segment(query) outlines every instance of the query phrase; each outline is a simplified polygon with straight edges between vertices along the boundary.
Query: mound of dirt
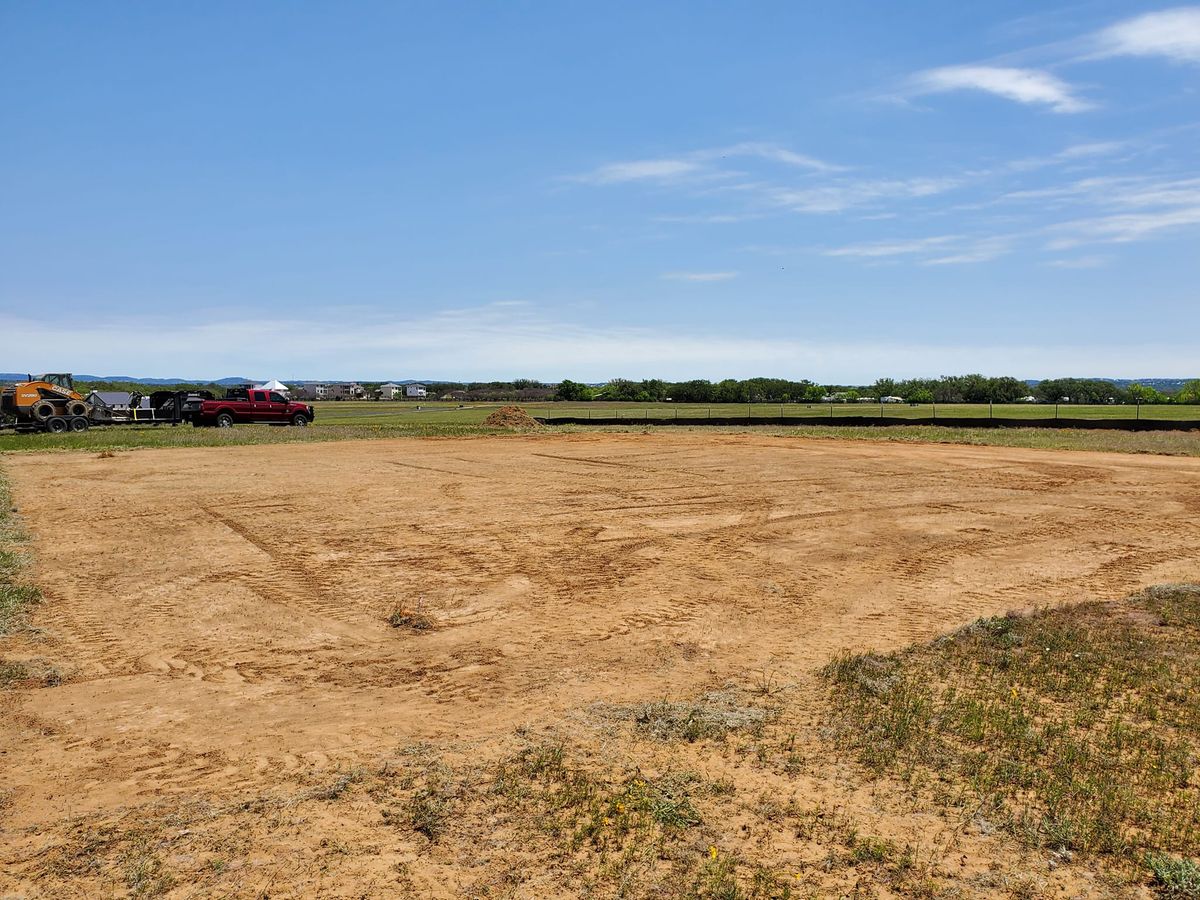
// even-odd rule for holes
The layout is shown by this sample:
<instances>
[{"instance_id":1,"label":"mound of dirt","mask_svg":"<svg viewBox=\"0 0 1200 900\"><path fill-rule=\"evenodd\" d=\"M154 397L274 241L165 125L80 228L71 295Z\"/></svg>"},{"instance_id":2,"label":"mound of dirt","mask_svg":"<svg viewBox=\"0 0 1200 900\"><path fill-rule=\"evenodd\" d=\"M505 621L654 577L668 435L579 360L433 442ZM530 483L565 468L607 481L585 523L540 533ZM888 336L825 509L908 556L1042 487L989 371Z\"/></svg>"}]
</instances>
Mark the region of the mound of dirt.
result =
<instances>
[{"instance_id":1,"label":"mound of dirt","mask_svg":"<svg viewBox=\"0 0 1200 900\"><path fill-rule=\"evenodd\" d=\"M540 423L525 412L521 407L512 405L499 408L485 419L483 424L488 427L519 429L529 429L541 427Z\"/></svg>"}]
</instances>

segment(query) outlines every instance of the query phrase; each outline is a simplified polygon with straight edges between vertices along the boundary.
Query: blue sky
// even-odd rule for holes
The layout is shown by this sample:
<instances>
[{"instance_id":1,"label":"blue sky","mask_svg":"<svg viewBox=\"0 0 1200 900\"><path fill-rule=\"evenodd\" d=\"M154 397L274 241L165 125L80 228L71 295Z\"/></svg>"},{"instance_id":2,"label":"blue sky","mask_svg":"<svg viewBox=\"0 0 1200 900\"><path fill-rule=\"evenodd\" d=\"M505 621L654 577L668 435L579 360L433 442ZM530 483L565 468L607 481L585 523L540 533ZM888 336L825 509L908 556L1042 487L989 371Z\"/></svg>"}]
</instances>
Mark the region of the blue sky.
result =
<instances>
[{"instance_id":1,"label":"blue sky","mask_svg":"<svg viewBox=\"0 0 1200 900\"><path fill-rule=\"evenodd\" d=\"M545 378L792 376L832 383L974 371L1032 377L1087 375L1184 377L1200 374L1195 335L1200 277L1200 7L1126 3L549 3L6 3L0 5L0 368L186 377Z\"/></svg>"}]
</instances>

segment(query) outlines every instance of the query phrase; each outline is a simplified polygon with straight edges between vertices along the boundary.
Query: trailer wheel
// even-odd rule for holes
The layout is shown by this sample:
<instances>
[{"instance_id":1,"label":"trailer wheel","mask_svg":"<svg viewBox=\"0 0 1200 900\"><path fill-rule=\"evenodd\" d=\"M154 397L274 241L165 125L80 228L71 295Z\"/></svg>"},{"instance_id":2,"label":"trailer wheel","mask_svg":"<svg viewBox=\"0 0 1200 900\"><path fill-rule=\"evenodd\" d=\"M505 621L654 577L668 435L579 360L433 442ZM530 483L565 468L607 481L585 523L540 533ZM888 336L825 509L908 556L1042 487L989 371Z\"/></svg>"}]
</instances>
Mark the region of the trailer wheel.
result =
<instances>
[{"instance_id":1,"label":"trailer wheel","mask_svg":"<svg viewBox=\"0 0 1200 900\"><path fill-rule=\"evenodd\" d=\"M54 416L46 420L46 426L49 431L53 433L63 433L67 431L69 427L68 419L58 416Z\"/></svg>"},{"instance_id":2,"label":"trailer wheel","mask_svg":"<svg viewBox=\"0 0 1200 900\"><path fill-rule=\"evenodd\" d=\"M308 425L309 421L306 415L302 413L296 413L291 420L291 425L299 427L303 427Z\"/></svg>"},{"instance_id":3,"label":"trailer wheel","mask_svg":"<svg viewBox=\"0 0 1200 900\"><path fill-rule=\"evenodd\" d=\"M40 400L34 404L30 409L30 413L34 419L41 422L45 422L55 415L56 411L54 404L48 400Z\"/></svg>"},{"instance_id":4,"label":"trailer wheel","mask_svg":"<svg viewBox=\"0 0 1200 900\"><path fill-rule=\"evenodd\" d=\"M75 400L67 403L65 409L67 415L73 417L78 417L87 416L88 408L84 402Z\"/></svg>"},{"instance_id":5,"label":"trailer wheel","mask_svg":"<svg viewBox=\"0 0 1200 900\"><path fill-rule=\"evenodd\" d=\"M90 422L86 417L80 416L76 416L69 421L70 430L74 432L86 432L90 426Z\"/></svg>"},{"instance_id":6,"label":"trailer wheel","mask_svg":"<svg viewBox=\"0 0 1200 900\"><path fill-rule=\"evenodd\" d=\"M229 412L219 413L216 419L217 426L221 428L231 428L234 424L234 417Z\"/></svg>"}]
</instances>

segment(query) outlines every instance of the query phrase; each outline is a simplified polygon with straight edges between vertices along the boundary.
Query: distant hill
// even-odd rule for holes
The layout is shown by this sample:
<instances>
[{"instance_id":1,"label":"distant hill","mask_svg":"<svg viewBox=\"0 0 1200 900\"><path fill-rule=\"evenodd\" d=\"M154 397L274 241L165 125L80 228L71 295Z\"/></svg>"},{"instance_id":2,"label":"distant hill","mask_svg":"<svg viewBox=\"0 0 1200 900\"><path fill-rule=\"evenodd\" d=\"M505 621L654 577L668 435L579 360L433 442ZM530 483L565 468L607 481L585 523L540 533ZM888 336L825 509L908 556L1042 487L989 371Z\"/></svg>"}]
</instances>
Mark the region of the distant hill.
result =
<instances>
[{"instance_id":1,"label":"distant hill","mask_svg":"<svg viewBox=\"0 0 1200 900\"><path fill-rule=\"evenodd\" d=\"M1116 378L1100 376L1080 376L1081 379L1085 378L1090 380L1105 381L1111 383L1120 388L1127 388L1133 384L1138 384L1156 389L1161 392L1168 393L1176 392L1192 379L1186 378ZM1024 382L1032 387L1047 379L1028 379Z\"/></svg>"},{"instance_id":2,"label":"distant hill","mask_svg":"<svg viewBox=\"0 0 1200 900\"><path fill-rule=\"evenodd\" d=\"M207 379L191 378L148 378L123 375L105 375L75 374L73 380L81 382L107 381L112 382L124 382L147 385L196 384L216 384L224 386L241 384L254 381L254 379L235 377L230 377L212 381ZM0 382L26 381L30 373L0 373Z\"/></svg>"}]
</instances>

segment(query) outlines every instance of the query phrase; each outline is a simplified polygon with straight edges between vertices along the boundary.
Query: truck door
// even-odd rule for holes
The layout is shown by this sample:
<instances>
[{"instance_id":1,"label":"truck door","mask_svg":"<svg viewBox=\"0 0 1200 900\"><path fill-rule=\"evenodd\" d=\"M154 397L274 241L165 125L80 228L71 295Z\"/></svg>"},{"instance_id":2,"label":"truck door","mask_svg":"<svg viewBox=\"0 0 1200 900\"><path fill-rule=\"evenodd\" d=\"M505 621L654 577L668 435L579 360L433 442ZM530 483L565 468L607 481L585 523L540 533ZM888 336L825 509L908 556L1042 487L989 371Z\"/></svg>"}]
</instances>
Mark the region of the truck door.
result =
<instances>
[{"instance_id":1,"label":"truck door","mask_svg":"<svg viewBox=\"0 0 1200 900\"><path fill-rule=\"evenodd\" d=\"M287 409L288 403L285 397L277 392L268 392L266 406L267 412L267 416L270 421L285 421L287 418Z\"/></svg>"}]
</instances>

